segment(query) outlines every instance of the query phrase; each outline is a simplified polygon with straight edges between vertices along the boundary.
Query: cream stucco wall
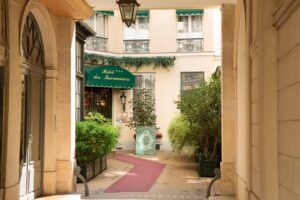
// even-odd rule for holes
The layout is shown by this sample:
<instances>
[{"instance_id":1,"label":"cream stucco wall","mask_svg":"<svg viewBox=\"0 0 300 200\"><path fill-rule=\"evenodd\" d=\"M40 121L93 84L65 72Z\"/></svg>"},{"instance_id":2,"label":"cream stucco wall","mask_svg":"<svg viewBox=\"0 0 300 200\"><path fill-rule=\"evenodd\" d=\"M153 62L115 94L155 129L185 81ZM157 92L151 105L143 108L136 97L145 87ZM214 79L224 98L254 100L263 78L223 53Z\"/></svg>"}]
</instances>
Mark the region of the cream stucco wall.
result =
<instances>
[{"instance_id":1,"label":"cream stucco wall","mask_svg":"<svg viewBox=\"0 0 300 200\"><path fill-rule=\"evenodd\" d=\"M173 102L177 100L180 93L180 72L204 72L207 80L220 64L220 59L215 57L211 54L202 55L200 54L194 54L196 55L176 56L175 65L169 69L159 68L155 69L151 66L143 67L137 71L135 68L128 68L133 73L154 73L156 81L155 84L155 106L157 118L157 125L160 129L159 132L163 134L161 149L164 150L171 150L170 142L169 142L167 130L170 122L179 112ZM117 120L121 117L123 112L120 100L120 95L125 91L117 89L113 89L113 116L112 118L114 125L120 127L121 132L121 136L119 140L120 146L124 149L135 149L135 142L133 136L135 131L128 128L126 123L121 123ZM125 95L127 96L126 111L131 116L132 111L128 103L133 97L133 90L126 90Z\"/></svg>"},{"instance_id":2,"label":"cream stucco wall","mask_svg":"<svg viewBox=\"0 0 300 200\"><path fill-rule=\"evenodd\" d=\"M45 53L45 116L44 121L43 156L42 179L43 195L47 195L59 193L68 193L73 191L75 147L75 65L75 42L74 21L63 9L59 9L64 16L58 17L49 11L45 4L38 0L19 0L21 1L8 0L8 14L9 56L5 66L5 79L4 129L4 145L1 147L3 151L3 164L1 168L1 193L0 199L6 199L10 200L19 199L19 193L20 187L19 182L20 164L19 166L21 114L21 82L22 66L24 61L21 43L23 27L28 13L31 12L37 21L42 36ZM3 42L1 36L0 43L1 65L3 65ZM80 4L86 7L81 9L91 10L86 4ZM3 20L0 20L1 30L3 26ZM80 9L77 4L73 9ZM2 0L0 6L4 5ZM68 10L70 15L72 10Z\"/></svg>"},{"instance_id":3,"label":"cream stucco wall","mask_svg":"<svg viewBox=\"0 0 300 200\"><path fill-rule=\"evenodd\" d=\"M150 39L149 49L151 54L172 53L177 51L177 23L176 10L150 10L149 27L149 41ZM220 9L205 9L203 16L203 27L204 49L205 52L215 52L220 56L221 38L220 30L221 22ZM119 54L123 54L124 50L123 44L124 34L124 25L121 19L120 12L117 10L114 11L114 16L106 16L106 25L105 23L106 37L108 38L107 51L111 53Z\"/></svg>"}]
</instances>

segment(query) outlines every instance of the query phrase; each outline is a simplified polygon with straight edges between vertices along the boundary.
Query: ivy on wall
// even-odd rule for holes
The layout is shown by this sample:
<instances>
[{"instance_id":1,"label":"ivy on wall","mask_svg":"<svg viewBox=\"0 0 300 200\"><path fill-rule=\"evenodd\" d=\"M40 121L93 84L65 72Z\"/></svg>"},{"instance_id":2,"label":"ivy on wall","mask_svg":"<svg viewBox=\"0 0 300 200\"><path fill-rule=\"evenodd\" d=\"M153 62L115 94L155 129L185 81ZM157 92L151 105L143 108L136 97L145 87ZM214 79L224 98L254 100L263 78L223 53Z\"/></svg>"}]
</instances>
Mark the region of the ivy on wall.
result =
<instances>
[{"instance_id":1,"label":"ivy on wall","mask_svg":"<svg viewBox=\"0 0 300 200\"><path fill-rule=\"evenodd\" d=\"M173 66L176 59L175 57L167 57L163 56L151 57L119 57L109 56L94 54L85 53L85 61L87 64L98 65L96 64L107 65L125 66L128 67L135 67L138 69L144 66L154 65L154 68L161 67L166 69Z\"/></svg>"}]
</instances>

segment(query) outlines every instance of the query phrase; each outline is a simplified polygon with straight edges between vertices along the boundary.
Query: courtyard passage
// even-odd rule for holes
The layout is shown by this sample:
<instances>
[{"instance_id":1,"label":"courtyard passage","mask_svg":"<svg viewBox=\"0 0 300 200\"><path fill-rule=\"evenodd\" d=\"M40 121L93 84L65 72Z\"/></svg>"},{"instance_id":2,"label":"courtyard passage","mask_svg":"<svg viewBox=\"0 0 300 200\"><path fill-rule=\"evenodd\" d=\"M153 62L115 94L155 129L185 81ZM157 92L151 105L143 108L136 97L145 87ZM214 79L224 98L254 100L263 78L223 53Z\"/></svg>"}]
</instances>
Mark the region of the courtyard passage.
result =
<instances>
[{"instance_id":1,"label":"courtyard passage","mask_svg":"<svg viewBox=\"0 0 300 200\"><path fill-rule=\"evenodd\" d=\"M158 151L156 155L150 156L137 156L131 151L119 151L114 155L110 156L108 160L108 165L107 170L88 182L90 193L90 197L85 197L83 184L77 184L77 193L82 194L82 199L173 199L205 199L206 189L211 179L199 177L197 171L197 164L192 157L181 155L171 152ZM218 185L213 189L212 194L213 194L218 190ZM139 173L146 174L139 177ZM151 167L155 170L150 170Z\"/></svg>"}]
</instances>

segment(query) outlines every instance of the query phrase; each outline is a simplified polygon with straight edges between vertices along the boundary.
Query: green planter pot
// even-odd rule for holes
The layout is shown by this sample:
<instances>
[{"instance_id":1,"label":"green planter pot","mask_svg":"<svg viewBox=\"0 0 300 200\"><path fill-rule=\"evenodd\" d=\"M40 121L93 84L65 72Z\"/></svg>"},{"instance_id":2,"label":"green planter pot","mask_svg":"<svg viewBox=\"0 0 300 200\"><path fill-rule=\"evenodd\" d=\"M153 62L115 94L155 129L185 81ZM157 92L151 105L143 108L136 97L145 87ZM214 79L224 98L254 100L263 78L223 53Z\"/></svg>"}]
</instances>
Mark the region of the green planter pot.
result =
<instances>
[{"instance_id":1,"label":"green planter pot","mask_svg":"<svg viewBox=\"0 0 300 200\"><path fill-rule=\"evenodd\" d=\"M198 173L200 177L213 177L215 176L214 172L215 168L220 168L220 162L219 160L207 161L209 160L204 160L202 155L200 153L199 157L198 172Z\"/></svg>"}]
</instances>

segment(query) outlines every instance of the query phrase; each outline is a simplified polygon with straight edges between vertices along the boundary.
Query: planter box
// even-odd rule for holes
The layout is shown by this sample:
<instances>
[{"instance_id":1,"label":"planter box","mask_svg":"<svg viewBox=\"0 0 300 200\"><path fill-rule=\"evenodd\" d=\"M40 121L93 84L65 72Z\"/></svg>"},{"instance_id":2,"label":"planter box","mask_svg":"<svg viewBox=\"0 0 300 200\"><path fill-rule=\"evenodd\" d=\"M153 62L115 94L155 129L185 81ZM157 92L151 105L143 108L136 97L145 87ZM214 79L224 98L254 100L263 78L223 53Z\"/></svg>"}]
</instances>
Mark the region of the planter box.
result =
<instances>
[{"instance_id":1,"label":"planter box","mask_svg":"<svg viewBox=\"0 0 300 200\"><path fill-rule=\"evenodd\" d=\"M199 156L198 173L200 177L213 177L215 176L214 172L215 168L220 168L220 161L216 160L211 161L205 160L203 160L202 155Z\"/></svg>"},{"instance_id":2,"label":"planter box","mask_svg":"<svg viewBox=\"0 0 300 200\"><path fill-rule=\"evenodd\" d=\"M102 171L101 159L99 157L96 161L95 159L95 176L101 173Z\"/></svg>"},{"instance_id":3,"label":"planter box","mask_svg":"<svg viewBox=\"0 0 300 200\"><path fill-rule=\"evenodd\" d=\"M107 155L104 155L101 159L101 173L105 170L107 169Z\"/></svg>"},{"instance_id":4,"label":"planter box","mask_svg":"<svg viewBox=\"0 0 300 200\"><path fill-rule=\"evenodd\" d=\"M91 179L95 176L95 163L93 162L91 162L86 165L84 165L80 166L81 169L80 173L87 181ZM78 178L77 181L77 182L81 182Z\"/></svg>"}]
</instances>

